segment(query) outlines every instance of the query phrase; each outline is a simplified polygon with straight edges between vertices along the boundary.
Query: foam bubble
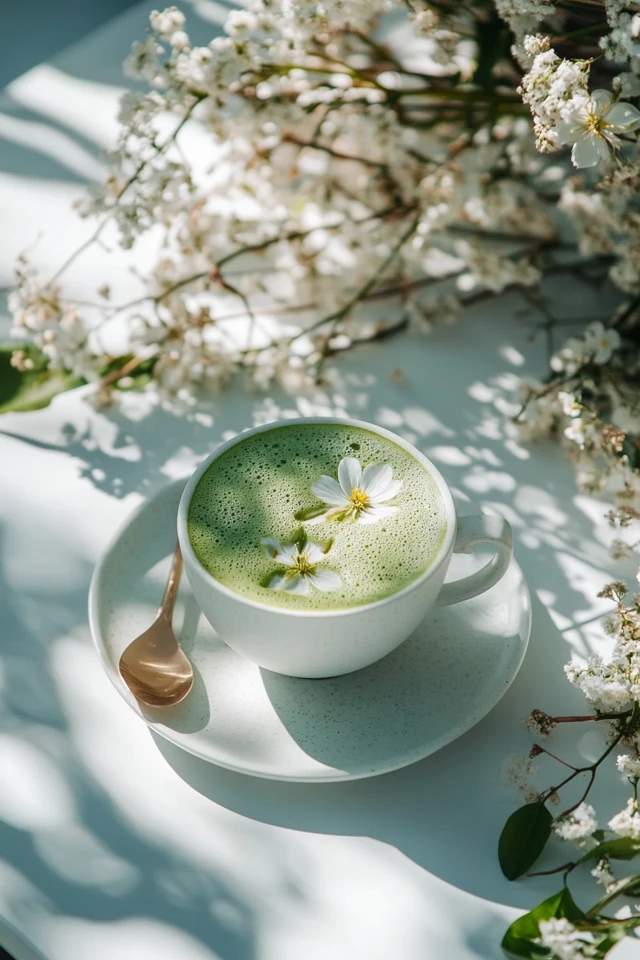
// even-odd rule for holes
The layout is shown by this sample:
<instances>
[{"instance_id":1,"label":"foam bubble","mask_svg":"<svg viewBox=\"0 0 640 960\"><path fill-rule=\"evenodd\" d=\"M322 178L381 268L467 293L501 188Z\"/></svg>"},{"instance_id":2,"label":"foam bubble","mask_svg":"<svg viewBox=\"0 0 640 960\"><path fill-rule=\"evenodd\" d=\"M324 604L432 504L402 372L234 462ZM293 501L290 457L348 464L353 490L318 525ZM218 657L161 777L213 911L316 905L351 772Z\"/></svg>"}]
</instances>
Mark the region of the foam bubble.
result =
<instances>
[{"instance_id":1,"label":"foam bubble","mask_svg":"<svg viewBox=\"0 0 640 960\"><path fill-rule=\"evenodd\" d=\"M344 608L370 603L403 589L429 567L442 543L447 526L441 493L430 474L405 449L373 432L345 425L293 424L248 437L217 458L198 483L191 500L188 518L189 536L197 557L206 569L226 587L250 599L271 606L303 610ZM392 516L371 525L329 522L300 524L293 515L320 504L309 488L322 473L337 478L338 463L345 456L357 457L363 468L370 463L387 463L392 467L394 479L403 480L402 490L391 502L400 509ZM321 542L334 538L324 566L341 574L342 587L330 592L311 591L307 597L269 589L266 584L273 573L284 569L264 554L260 540L268 535L286 543L292 542L303 526L310 540Z\"/></svg>"}]
</instances>

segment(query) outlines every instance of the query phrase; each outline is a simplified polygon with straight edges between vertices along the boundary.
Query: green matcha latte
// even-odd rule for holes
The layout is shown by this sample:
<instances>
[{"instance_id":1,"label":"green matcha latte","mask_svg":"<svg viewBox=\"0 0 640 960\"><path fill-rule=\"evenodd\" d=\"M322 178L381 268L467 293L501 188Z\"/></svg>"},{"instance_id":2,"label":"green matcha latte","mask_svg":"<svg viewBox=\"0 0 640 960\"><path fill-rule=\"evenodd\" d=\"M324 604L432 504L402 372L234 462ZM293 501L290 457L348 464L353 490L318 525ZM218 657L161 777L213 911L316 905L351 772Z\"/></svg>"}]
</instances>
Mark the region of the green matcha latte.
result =
<instances>
[{"instance_id":1,"label":"green matcha latte","mask_svg":"<svg viewBox=\"0 0 640 960\"><path fill-rule=\"evenodd\" d=\"M407 586L430 567L443 541L447 526L445 506L439 488L427 470L408 452L394 442L364 428L335 424L293 424L251 435L230 448L212 463L196 486L188 509L188 535L198 560L216 580L239 595L265 605L296 610L328 610L353 607L383 599Z\"/></svg>"}]
</instances>

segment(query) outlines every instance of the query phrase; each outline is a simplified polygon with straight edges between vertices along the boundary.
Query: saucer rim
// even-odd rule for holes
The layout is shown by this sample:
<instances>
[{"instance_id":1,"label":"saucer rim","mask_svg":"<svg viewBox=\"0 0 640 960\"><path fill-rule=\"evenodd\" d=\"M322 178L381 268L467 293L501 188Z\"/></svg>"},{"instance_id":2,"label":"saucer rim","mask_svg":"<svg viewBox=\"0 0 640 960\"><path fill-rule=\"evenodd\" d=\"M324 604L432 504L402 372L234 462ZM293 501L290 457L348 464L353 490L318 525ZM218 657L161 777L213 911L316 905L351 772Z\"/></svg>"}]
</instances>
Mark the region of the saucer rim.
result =
<instances>
[{"instance_id":1,"label":"saucer rim","mask_svg":"<svg viewBox=\"0 0 640 960\"><path fill-rule=\"evenodd\" d=\"M519 630L520 644L519 655L504 686L479 714L472 716L459 728L454 725L452 733L435 746L426 743L424 752L410 758L404 757L397 762L355 772L326 767L326 774L319 765L317 774L287 774L261 770L249 765L242 766L209 756L199 749L197 739L191 747L169 728L148 718L122 680L116 666L112 663L100 627L100 593L103 570L124 534L140 514L154 501L169 493L169 489L184 489L190 477L172 480L144 498L124 519L99 555L91 577L88 595L88 616L91 639L102 667L114 687L128 706L145 724L152 734L156 734L174 746L205 762L241 775L276 781L296 783L331 783L358 780L391 773L424 760L447 746L468 732L489 714L505 695L519 673L530 642L532 620L531 595L527 581L518 562L512 557L509 569L515 568L520 572L523 604L523 621Z\"/></svg>"}]
</instances>

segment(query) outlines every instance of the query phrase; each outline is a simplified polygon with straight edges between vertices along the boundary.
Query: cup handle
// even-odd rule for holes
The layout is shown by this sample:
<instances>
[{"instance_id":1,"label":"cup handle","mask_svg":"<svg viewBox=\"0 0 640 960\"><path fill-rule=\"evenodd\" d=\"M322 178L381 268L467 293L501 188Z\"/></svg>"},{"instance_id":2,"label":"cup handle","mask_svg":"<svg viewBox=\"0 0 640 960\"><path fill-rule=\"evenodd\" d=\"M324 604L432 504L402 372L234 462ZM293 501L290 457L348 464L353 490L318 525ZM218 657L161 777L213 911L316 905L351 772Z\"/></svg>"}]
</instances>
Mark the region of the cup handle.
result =
<instances>
[{"instance_id":1,"label":"cup handle","mask_svg":"<svg viewBox=\"0 0 640 960\"><path fill-rule=\"evenodd\" d=\"M479 570L472 574L455 581L444 584L435 602L435 606L446 606L472 598L484 592L497 583L506 573L512 557L512 531L508 522L499 515L484 515L458 517L456 538L454 543L453 552L470 554L475 544L488 542L494 546L496 551L495 556Z\"/></svg>"}]
</instances>

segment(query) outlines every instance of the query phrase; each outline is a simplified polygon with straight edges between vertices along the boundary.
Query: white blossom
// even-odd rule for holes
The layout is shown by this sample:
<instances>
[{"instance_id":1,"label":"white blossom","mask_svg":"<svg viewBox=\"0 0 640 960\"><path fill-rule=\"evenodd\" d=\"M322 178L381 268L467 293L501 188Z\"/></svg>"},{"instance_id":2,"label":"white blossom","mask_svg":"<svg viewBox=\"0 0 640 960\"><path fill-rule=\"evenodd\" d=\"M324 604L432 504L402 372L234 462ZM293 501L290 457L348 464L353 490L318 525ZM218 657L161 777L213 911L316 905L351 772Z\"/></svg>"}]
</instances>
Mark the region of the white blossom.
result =
<instances>
[{"instance_id":1,"label":"white blossom","mask_svg":"<svg viewBox=\"0 0 640 960\"><path fill-rule=\"evenodd\" d=\"M611 60L621 62L632 60L640 55L640 46L638 39L640 24L640 19L637 14L633 15L628 11L628 5L622 0L605 0L605 9L609 25L611 29L608 35L602 36L600 40L600 46Z\"/></svg>"},{"instance_id":2,"label":"white blossom","mask_svg":"<svg viewBox=\"0 0 640 960\"><path fill-rule=\"evenodd\" d=\"M311 492L328 507L324 516L329 520L347 520L363 524L370 524L391 516L397 512L398 507L388 505L388 501L396 497L402 487L402 481L393 480L391 467L386 464L371 463L363 469L355 457L346 457L341 460L338 467L338 481L324 474L311 485Z\"/></svg>"},{"instance_id":3,"label":"white blossom","mask_svg":"<svg viewBox=\"0 0 640 960\"><path fill-rule=\"evenodd\" d=\"M546 0L495 0L495 5L500 15L509 25L518 38L534 30L543 19L554 12L554 6ZM531 40L528 36L524 42Z\"/></svg>"},{"instance_id":4,"label":"white blossom","mask_svg":"<svg viewBox=\"0 0 640 960\"><path fill-rule=\"evenodd\" d=\"M125 74L135 79L146 80L153 85L162 84L162 63L161 59L164 49L153 35L149 35L145 41L134 43L129 56L123 65Z\"/></svg>"},{"instance_id":5,"label":"white blossom","mask_svg":"<svg viewBox=\"0 0 640 960\"><path fill-rule=\"evenodd\" d=\"M640 757L627 754L622 754L617 757L616 763L617 769L628 777L633 778L640 777Z\"/></svg>"},{"instance_id":6,"label":"white blossom","mask_svg":"<svg viewBox=\"0 0 640 960\"><path fill-rule=\"evenodd\" d=\"M580 367L587 361L588 353L584 340L576 337L568 339L561 350L552 356L550 364L553 372L563 372L569 375L575 374Z\"/></svg>"},{"instance_id":7,"label":"white blossom","mask_svg":"<svg viewBox=\"0 0 640 960\"><path fill-rule=\"evenodd\" d=\"M321 591L331 591L341 586L342 580L338 573L318 566L327 560L328 547L309 541L301 543L284 544L272 537L267 537L260 540L266 554L277 563L283 565L286 570L282 573L275 573L269 581L268 588L275 590L283 590L292 594L309 595L311 586Z\"/></svg>"},{"instance_id":8,"label":"white blossom","mask_svg":"<svg viewBox=\"0 0 640 960\"><path fill-rule=\"evenodd\" d=\"M606 857L597 862L596 866L590 871L596 882L604 886L605 890L608 890L615 882L615 877L611 870L610 861Z\"/></svg>"},{"instance_id":9,"label":"white blossom","mask_svg":"<svg viewBox=\"0 0 640 960\"><path fill-rule=\"evenodd\" d=\"M614 350L618 349L621 343L620 333L611 327L607 328L600 322L591 323L586 329L585 336L585 345L586 349L592 356L593 362L599 365L606 363L610 358Z\"/></svg>"},{"instance_id":10,"label":"white blossom","mask_svg":"<svg viewBox=\"0 0 640 960\"><path fill-rule=\"evenodd\" d=\"M543 151L551 151L557 149L560 144L558 124L573 116L578 108L588 102L588 89L589 63L585 61L571 61L562 59L546 44L539 44L535 38L527 43L530 50L537 50L530 68L523 78L521 87L522 99L529 105L532 112L538 148Z\"/></svg>"},{"instance_id":11,"label":"white blossom","mask_svg":"<svg viewBox=\"0 0 640 960\"><path fill-rule=\"evenodd\" d=\"M619 134L635 131L640 124L640 111L628 103L615 101L611 93L605 90L595 90L589 98L575 97L563 112L561 119L557 121L556 128L559 142L563 144L573 143L571 158L575 167L589 167L597 165L600 161L610 159L612 152L620 147Z\"/></svg>"},{"instance_id":12,"label":"white blossom","mask_svg":"<svg viewBox=\"0 0 640 960\"><path fill-rule=\"evenodd\" d=\"M174 5L161 12L155 10L150 13L150 24L153 30L165 39L170 39L176 31L182 30L185 22L185 17Z\"/></svg>"},{"instance_id":13,"label":"white blossom","mask_svg":"<svg viewBox=\"0 0 640 960\"><path fill-rule=\"evenodd\" d=\"M636 801L630 799L624 809L611 818L608 825L610 829L620 837L628 837L634 840L640 840L640 815Z\"/></svg>"},{"instance_id":14,"label":"white blossom","mask_svg":"<svg viewBox=\"0 0 640 960\"><path fill-rule=\"evenodd\" d=\"M462 289L472 289L476 286L483 286L495 292L500 292L510 285L516 283L526 287L535 285L540 279L540 270L533 264L524 259L516 261L498 252L479 245L462 241L457 244L457 250L465 260L470 272L459 279L458 286Z\"/></svg>"},{"instance_id":15,"label":"white blossom","mask_svg":"<svg viewBox=\"0 0 640 960\"><path fill-rule=\"evenodd\" d=\"M594 807L582 801L576 809L566 816L554 821L553 828L556 835L562 839L576 843L580 846L590 839L597 828L597 822Z\"/></svg>"},{"instance_id":16,"label":"white blossom","mask_svg":"<svg viewBox=\"0 0 640 960\"><path fill-rule=\"evenodd\" d=\"M539 928L540 933L539 942L550 950L553 957L557 960L584 960L595 955L595 949L593 945L593 934L588 931L581 931L566 918L552 918L540 921Z\"/></svg>"},{"instance_id":17,"label":"white blossom","mask_svg":"<svg viewBox=\"0 0 640 960\"><path fill-rule=\"evenodd\" d=\"M558 399L561 405L563 413L570 418L578 418L582 409L581 405L577 402L575 397L573 394L563 391L558 391Z\"/></svg>"},{"instance_id":18,"label":"white blossom","mask_svg":"<svg viewBox=\"0 0 640 960\"><path fill-rule=\"evenodd\" d=\"M586 421L578 417L572 420L569 426L565 428L564 435L567 439L578 444L581 448L585 446L586 433L588 425Z\"/></svg>"},{"instance_id":19,"label":"white blossom","mask_svg":"<svg viewBox=\"0 0 640 960\"><path fill-rule=\"evenodd\" d=\"M594 709L607 713L617 713L626 710L640 693L640 663L634 655L630 661L618 645L611 660L607 662L599 655L593 656L583 665L573 660L565 666L565 674L568 680L583 693Z\"/></svg>"},{"instance_id":20,"label":"white blossom","mask_svg":"<svg viewBox=\"0 0 640 960\"><path fill-rule=\"evenodd\" d=\"M227 16L225 23L225 30L230 36L235 37L251 33L257 29L259 24L258 17L248 10L231 10Z\"/></svg>"}]
</instances>

